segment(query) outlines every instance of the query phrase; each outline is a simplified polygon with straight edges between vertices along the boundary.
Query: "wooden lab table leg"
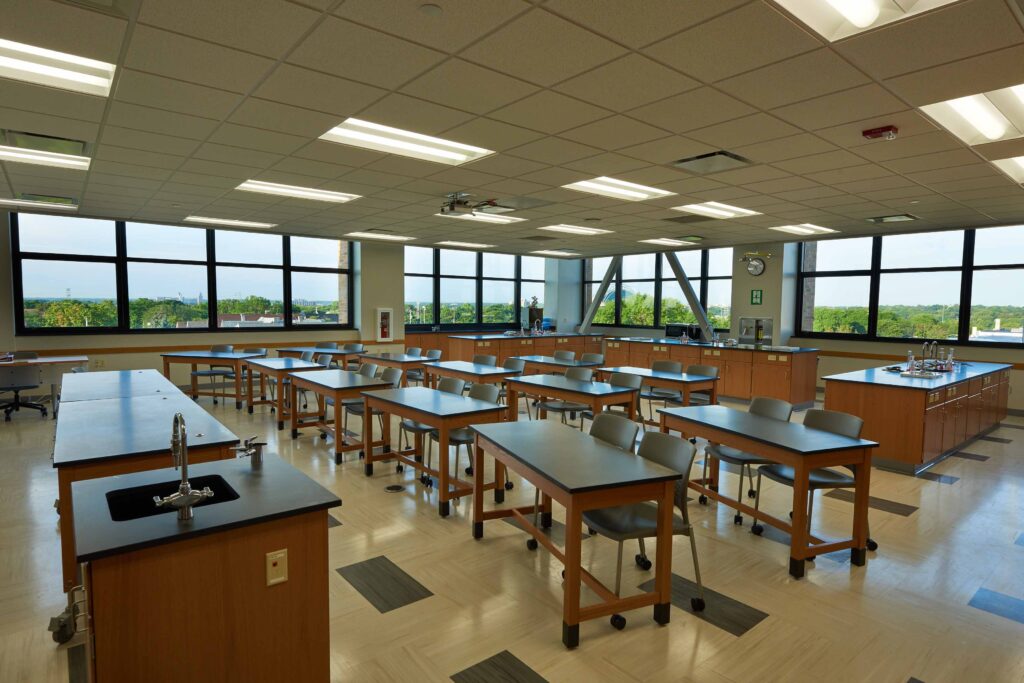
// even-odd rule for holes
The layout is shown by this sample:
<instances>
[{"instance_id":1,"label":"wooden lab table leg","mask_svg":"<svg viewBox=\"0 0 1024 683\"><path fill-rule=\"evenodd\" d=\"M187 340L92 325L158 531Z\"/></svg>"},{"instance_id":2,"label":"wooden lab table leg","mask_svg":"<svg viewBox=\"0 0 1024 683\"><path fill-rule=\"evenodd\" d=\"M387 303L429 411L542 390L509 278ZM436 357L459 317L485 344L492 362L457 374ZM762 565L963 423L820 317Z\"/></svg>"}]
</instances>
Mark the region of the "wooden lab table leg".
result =
<instances>
[{"instance_id":1,"label":"wooden lab table leg","mask_svg":"<svg viewBox=\"0 0 1024 683\"><path fill-rule=\"evenodd\" d=\"M789 574L795 578L800 579L805 575L805 562L808 555L808 522L807 518L809 470L805 463L800 462L794 466L794 472L792 512L791 556Z\"/></svg>"},{"instance_id":2,"label":"wooden lab table leg","mask_svg":"<svg viewBox=\"0 0 1024 683\"><path fill-rule=\"evenodd\" d=\"M579 622L581 579L581 538L582 516L574 501L571 498L566 511L566 524L564 554L564 568L565 572L564 583L562 640L565 647L569 649L576 648L579 644Z\"/></svg>"}]
</instances>

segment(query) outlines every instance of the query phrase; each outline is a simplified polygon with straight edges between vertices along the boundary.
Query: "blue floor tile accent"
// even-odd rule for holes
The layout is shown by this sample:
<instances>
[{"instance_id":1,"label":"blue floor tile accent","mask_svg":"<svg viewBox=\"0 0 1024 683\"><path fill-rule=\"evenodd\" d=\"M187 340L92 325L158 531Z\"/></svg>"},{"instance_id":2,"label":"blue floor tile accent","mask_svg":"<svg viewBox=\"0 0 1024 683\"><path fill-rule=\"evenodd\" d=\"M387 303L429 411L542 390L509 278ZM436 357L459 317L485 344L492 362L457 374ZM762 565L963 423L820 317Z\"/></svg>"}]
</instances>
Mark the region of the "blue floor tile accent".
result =
<instances>
[{"instance_id":1,"label":"blue floor tile accent","mask_svg":"<svg viewBox=\"0 0 1024 683\"><path fill-rule=\"evenodd\" d=\"M972 607L1024 624L1024 600L980 587L968 604Z\"/></svg>"}]
</instances>

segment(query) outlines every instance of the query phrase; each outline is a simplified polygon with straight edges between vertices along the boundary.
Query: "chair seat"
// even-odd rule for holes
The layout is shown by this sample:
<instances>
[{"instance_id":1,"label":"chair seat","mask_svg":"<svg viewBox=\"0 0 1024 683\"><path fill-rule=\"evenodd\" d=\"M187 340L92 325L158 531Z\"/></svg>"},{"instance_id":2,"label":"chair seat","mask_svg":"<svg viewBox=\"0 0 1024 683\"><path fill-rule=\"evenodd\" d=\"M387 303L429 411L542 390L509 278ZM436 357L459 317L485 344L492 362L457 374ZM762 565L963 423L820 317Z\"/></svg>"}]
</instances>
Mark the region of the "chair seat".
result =
<instances>
[{"instance_id":1,"label":"chair seat","mask_svg":"<svg viewBox=\"0 0 1024 683\"><path fill-rule=\"evenodd\" d=\"M591 408L588 404L559 400L553 400L551 401L544 401L539 404L540 409L550 412L579 412Z\"/></svg>"},{"instance_id":2,"label":"chair seat","mask_svg":"<svg viewBox=\"0 0 1024 683\"><path fill-rule=\"evenodd\" d=\"M403 430L416 433L427 433L436 429L432 426L409 419L403 419L400 424L400 428Z\"/></svg>"},{"instance_id":3,"label":"chair seat","mask_svg":"<svg viewBox=\"0 0 1024 683\"><path fill-rule=\"evenodd\" d=\"M731 447L718 444L709 444L706 448L707 452L713 457L717 458L722 461L738 465L753 465L771 463L772 461L760 456Z\"/></svg>"},{"instance_id":4,"label":"chair seat","mask_svg":"<svg viewBox=\"0 0 1024 683\"><path fill-rule=\"evenodd\" d=\"M640 397L645 400L656 400L675 399L677 400L681 399L681 392L677 390L658 388L645 387L640 393Z\"/></svg>"},{"instance_id":5,"label":"chair seat","mask_svg":"<svg viewBox=\"0 0 1024 683\"><path fill-rule=\"evenodd\" d=\"M474 432L468 428L463 427L449 431L449 443L453 445L459 445L472 444L474 441ZM435 441L439 441L439 432L435 429L431 429L430 434L430 438Z\"/></svg>"},{"instance_id":6,"label":"chair seat","mask_svg":"<svg viewBox=\"0 0 1024 683\"><path fill-rule=\"evenodd\" d=\"M855 480L851 475L827 468L820 468L811 471L809 475L809 489L835 488L849 488L855 486ZM778 464L771 464L759 467L759 472L766 477L779 483L792 486L794 481L794 471L792 467Z\"/></svg>"},{"instance_id":7,"label":"chair seat","mask_svg":"<svg viewBox=\"0 0 1024 683\"><path fill-rule=\"evenodd\" d=\"M364 404L361 399L354 403L348 403L347 400L343 402L343 409L349 413L356 415L364 415ZM375 416L384 414L382 410L375 408L371 410L370 414Z\"/></svg>"},{"instance_id":8,"label":"chair seat","mask_svg":"<svg viewBox=\"0 0 1024 683\"><path fill-rule=\"evenodd\" d=\"M636 503L627 505L587 511L582 515L583 523L601 535L616 541L644 538L656 537L658 511L656 505L648 503ZM673 514L673 535L688 535L690 529L678 514Z\"/></svg>"},{"instance_id":9,"label":"chair seat","mask_svg":"<svg viewBox=\"0 0 1024 683\"><path fill-rule=\"evenodd\" d=\"M26 385L22 386L11 386L3 387L0 392L17 392L29 390L38 388L41 385Z\"/></svg>"},{"instance_id":10,"label":"chair seat","mask_svg":"<svg viewBox=\"0 0 1024 683\"><path fill-rule=\"evenodd\" d=\"M690 401L689 405L693 406L702 405L710 405L710 394L703 392L692 392L689 397ZM677 403L682 403L682 398L681 396L676 399L668 399L672 402Z\"/></svg>"}]
</instances>

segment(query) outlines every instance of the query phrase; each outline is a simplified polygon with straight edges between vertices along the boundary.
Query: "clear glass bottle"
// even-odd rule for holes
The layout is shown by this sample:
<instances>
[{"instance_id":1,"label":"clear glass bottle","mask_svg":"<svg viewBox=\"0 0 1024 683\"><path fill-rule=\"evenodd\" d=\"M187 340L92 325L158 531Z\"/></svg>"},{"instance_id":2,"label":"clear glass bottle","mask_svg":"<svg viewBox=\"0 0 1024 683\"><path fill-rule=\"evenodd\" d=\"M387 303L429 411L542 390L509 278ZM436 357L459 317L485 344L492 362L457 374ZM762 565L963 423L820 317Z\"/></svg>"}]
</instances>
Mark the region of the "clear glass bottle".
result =
<instances>
[{"instance_id":1,"label":"clear glass bottle","mask_svg":"<svg viewBox=\"0 0 1024 683\"><path fill-rule=\"evenodd\" d=\"M907 358L907 366L906 371L911 372L914 370L914 356L913 351L908 351Z\"/></svg>"}]
</instances>

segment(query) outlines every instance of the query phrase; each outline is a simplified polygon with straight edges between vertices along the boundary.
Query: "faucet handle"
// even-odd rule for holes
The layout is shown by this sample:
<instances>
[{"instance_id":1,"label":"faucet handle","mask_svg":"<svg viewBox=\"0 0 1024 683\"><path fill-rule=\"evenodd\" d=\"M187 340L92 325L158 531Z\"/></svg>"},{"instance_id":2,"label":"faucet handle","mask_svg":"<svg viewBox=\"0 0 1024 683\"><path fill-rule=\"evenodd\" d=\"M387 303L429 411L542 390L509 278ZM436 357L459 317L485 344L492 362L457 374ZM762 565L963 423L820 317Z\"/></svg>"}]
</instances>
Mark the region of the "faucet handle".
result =
<instances>
[{"instance_id":1,"label":"faucet handle","mask_svg":"<svg viewBox=\"0 0 1024 683\"><path fill-rule=\"evenodd\" d=\"M205 486L202 490L198 492L201 498L212 498L214 495L214 493L209 486Z\"/></svg>"}]
</instances>

